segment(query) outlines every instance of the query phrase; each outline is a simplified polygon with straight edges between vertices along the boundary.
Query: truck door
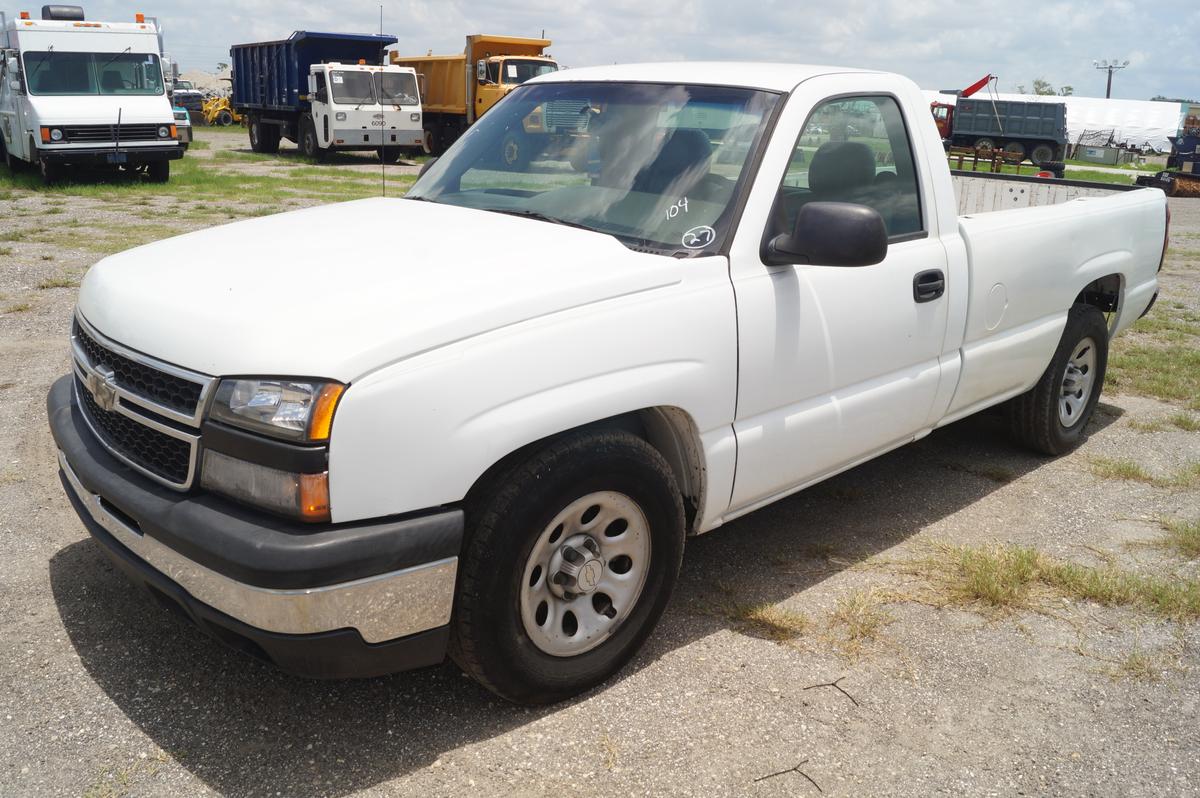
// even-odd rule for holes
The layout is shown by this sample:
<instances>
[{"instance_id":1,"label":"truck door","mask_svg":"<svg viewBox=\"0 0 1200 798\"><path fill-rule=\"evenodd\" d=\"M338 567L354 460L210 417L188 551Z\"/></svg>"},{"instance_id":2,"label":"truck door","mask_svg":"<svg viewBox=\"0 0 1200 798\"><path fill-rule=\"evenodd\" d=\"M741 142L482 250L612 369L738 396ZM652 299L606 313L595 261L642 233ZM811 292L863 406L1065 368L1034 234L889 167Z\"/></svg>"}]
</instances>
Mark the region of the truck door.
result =
<instances>
[{"instance_id":1,"label":"truck door","mask_svg":"<svg viewBox=\"0 0 1200 798\"><path fill-rule=\"evenodd\" d=\"M0 51L0 131L6 151L16 156L21 155L24 147L24 142L21 133L22 128L19 107L21 99L21 90L13 85L21 86L19 64L15 51Z\"/></svg>"},{"instance_id":2,"label":"truck door","mask_svg":"<svg viewBox=\"0 0 1200 798\"><path fill-rule=\"evenodd\" d=\"M946 286L947 252L938 238L927 169L915 155L910 133L917 120L907 120L886 76L846 75L809 81L821 88L846 86L840 91L797 88L777 126L731 252L731 273L736 293L739 330L739 393L735 427L739 457L730 510L755 506L909 440L926 426L939 389L941 354L947 326L947 296L934 290L918 297L913 286L919 275L931 284L938 273ZM851 202L879 210L889 229L889 251L883 263L855 268L816 265L766 266L759 255L764 238L789 229L801 206L812 201ZM906 104L927 116L921 123L930 128L926 101ZM879 80L879 91L862 91Z\"/></svg>"},{"instance_id":3,"label":"truck door","mask_svg":"<svg viewBox=\"0 0 1200 798\"><path fill-rule=\"evenodd\" d=\"M330 98L325 73L321 71L314 74L315 87L314 98L311 103L311 114L320 146L326 148L330 146L332 135L330 116Z\"/></svg>"}]
</instances>

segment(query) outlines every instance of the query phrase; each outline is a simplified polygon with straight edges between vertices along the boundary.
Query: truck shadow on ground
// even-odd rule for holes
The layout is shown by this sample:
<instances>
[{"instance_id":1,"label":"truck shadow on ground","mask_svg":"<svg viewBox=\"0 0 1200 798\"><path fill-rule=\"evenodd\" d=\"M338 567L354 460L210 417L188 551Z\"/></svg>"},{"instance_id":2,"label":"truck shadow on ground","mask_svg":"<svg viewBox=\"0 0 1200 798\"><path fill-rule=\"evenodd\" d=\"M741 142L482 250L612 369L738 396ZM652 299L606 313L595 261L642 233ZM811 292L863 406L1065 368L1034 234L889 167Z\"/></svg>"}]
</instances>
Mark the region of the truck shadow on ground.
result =
<instances>
[{"instance_id":1,"label":"truck shadow on ground","mask_svg":"<svg viewBox=\"0 0 1200 798\"><path fill-rule=\"evenodd\" d=\"M141 595L118 574L89 539L63 548L50 561L51 585L65 628L86 670L122 712L183 767L221 794L341 795L397 778L434 762L442 753L493 737L574 705L526 709L497 700L449 665L372 680L323 682L293 678L218 645ZM718 585L744 602L783 602L845 568L893 546L1051 461L1013 447L996 417L974 417L689 542L677 593L657 632L623 674L639 671L670 651L735 624L726 615L708 610ZM1101 404L1089 430L1092 435L1118 418L1120 409ZM813 551L833 546L837 556L814 567Z\"/></svg>"}]
</instances>

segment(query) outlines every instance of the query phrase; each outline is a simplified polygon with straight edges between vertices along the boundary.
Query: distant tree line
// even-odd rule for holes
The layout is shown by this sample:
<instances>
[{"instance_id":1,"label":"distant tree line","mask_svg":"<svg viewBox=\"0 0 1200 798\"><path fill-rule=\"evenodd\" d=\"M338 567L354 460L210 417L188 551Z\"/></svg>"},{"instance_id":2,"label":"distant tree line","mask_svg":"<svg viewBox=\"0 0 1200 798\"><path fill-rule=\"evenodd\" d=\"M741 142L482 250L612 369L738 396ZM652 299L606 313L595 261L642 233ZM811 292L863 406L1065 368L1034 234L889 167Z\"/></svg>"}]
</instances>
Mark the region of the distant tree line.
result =
<instances>
[{"instance_id":1,"label":"distant tree line","mask_svg":"<svg viewBox=\"0 0 1200 798\"><path fill-rule=\"evenodd\" d=\"M1016 92L1022 94L1029 94L1051 96L1070 96L1074 94L1073 86L1065 85L1057 89L1049 82L1041 78L1032 80L1032 92L1028 91L1024 83L1016 85Z\"/></svg>"}]
</instances>

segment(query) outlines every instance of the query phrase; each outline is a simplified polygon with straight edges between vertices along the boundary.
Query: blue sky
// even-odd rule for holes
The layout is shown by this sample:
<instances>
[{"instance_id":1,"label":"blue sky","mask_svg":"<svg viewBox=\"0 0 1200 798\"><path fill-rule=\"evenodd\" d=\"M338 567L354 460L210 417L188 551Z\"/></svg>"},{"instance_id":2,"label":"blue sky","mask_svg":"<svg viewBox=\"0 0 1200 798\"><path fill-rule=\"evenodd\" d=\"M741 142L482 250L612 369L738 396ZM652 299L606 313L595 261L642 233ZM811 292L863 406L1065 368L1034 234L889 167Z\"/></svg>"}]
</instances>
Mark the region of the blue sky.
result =
<instances>
[{"instance_id":1,"label":"blue sky","mask_svg":"<svg viewBox=\"0 0 1200 798\"><path fill-rule=\"evenodd\" d=\"M1056 85L1072 85L1078 95L1103 97L1105 74L1092 68L1093 59L1128 59L1132 64L1115 76L1113 97L1144 100L1156 94L1200 98L1200 4L1175 0L1157 2L1016 0L985 4L932 0L811 2L763 0L610 0L585 4L562 0L493 0L489 2L392 0L384 1L384 31L400 38L399 48L407 53L450 52L461 48L466 33L545 35L555 41L551 51L563 65L580 66L618 62L677 60L769 60L879 68L906 74L927 89L963 88L988 72L998 75L1002 92L1041 77ZM302 0L84 0L89 19L127 19L138 10L162 20L168 50L185 69L213 70L219 61L227 61L229 44L285 37L296 29L375 33L379 16L379 1L341 0L335 4ZM42 2L28 8L37 14Z\"/></svg>"}]
</instances>

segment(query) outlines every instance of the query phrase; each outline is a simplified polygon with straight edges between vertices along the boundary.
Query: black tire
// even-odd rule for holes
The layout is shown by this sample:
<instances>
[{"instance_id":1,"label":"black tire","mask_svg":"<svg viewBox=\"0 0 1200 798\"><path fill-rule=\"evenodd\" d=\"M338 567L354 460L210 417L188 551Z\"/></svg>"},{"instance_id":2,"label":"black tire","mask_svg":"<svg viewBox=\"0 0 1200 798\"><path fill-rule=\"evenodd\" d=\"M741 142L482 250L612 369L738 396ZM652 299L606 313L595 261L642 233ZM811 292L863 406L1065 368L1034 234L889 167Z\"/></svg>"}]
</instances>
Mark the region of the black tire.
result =
<instances>
[{"instance_id":1,"label":"black tire","mask_svg":"<svg viewBox=\"0 0 1200 798\"><path fill-rule=\"evenodd\" d=\"M262 153L266 152L263 146L263 124L255 117L249 117L247 127L251 150L256 153Z\"/></svg>"},{"instance_id":2,"label":"black tire","mask_svg":"<svg viewBox=\"0 0 1200 798\"><path fill-rule=\"evenodd\" d=\"M437 157L441 155L444 151L443 137L440 130L427 127L424 131L422 148L425 154Z\"/></svg>"},{"instance_id":3,"label":"black tire","mask_svg":"<svg viewBox=\"0 0 1200 798\"><path fill-rule=\"evenodd\" d=\"M627 431L599 430L572 434L549 444L503 472L492 484L467 498L467 540L462 553L452 631L451 656L468 675L499 696L519 704L544 704L570 697L597 685L619 670L636 652L653 629L668 602L678 574L684 544L684 514L680 495L670 468L658 451ZM574 501L598 491L614 491L633 500L644 515L649 530L650 550L646 581L630 612L602 643L574 656L553 656L540 649L529 636L521 618L520 603L524 572L532 549L554 518Z\"/></svg>"},{"instance_id":4,"label":"black tire","mask_svg":"<svg viewBox=\"0 0 1200 798\"><path fill-rule=\"evenodd\" d=\"M1045 143L1041 143L1033 146L1029 154L1030 160L1036 165L1041 166L1053 162L1055 153L1054 147Z\"/></svg>"},{"instance_id":5,"label":"black tire","mask_svg":"<svg viewBox=\"0 0 1200 798\"><path fill-rule=\"evenodd\" d=\"M1039 453L1055 456L1063 454L1078 446L1085 437L1084 432L1101 394L1107 365L1108 343L1108 327L1103 313L1096 307L1076 303L1069 312L1064 332L1052 360L1039 380L1031 390L1009 401L1007 409L1011 432L1019 443ZM1060 411L1060 401L1065 394L1068 363L1088 338L1095 344L1094 366L1088 370L1090 391L1082 408L1073 412L1071 425L1063 424Z\"/></svg>"},{"instance_id":6,"label":"black tire","mask_svg":"<svg viewBox=\"0 0 1200 798\"><path fill-rule=\"evenodd\" d=\"M388 164L396 164L400 159L403 151L398 147L382 147L377 150L378 159L383 163Z\"/></svg>"},{"instance_id":7,"label":"black tire","mask_svg":"<svg viewBox=\"0 0 1200 798\"><path fill-rule=\"evenodd\" d=\"M231 126L234 122L232 114L229 110L221 110L217 115L215 119L215 123L220 126Z\"/></svg>"},{"instance_id":8,"label":"black tire","mask_svg":"<svg viewBox=\"0 0 1200 798\"><path fill-rule=\"evenodd\" d=\"M38 165L40 174L43 184L48 185L58 184L63 178L65 171L64 167L59 163L41 158L38 158Z\"/></svg>"},{"instance_id":9,"label":"black tire","mask_svg":"<svg viewBox=\"0 0 1200 798\"><path fill-rule=\"evenodd\" d=\"M1021 142L1009 142L1004 145L1003 149L1006 154L1017 156L1019 155L1022 160L1026 157L1026 148Z\"/></svg>"},{"instance_id":10,"label":"black tire","mask_svg":"<svg viewBox=\"0 0 1200 798\"><path fill-rule=\"evenodd\" d=\"M992 150L996 149L995 141L992 138L982 137L974 141L973 147L978 150Z\"/></svg>"},{"instance_id":11,"label":"black tire","mask_svg":"<svg viewBox=\"0 0 1200 798\"><path fill-rule=\"evenodd\" d=\"M325 162L328 152L319 145L315 126L311 118L305 117L300 121L299 146L302 154L319 162Z\"/></svg>"},{"instance_id":12,"label":"black tire","mask_svg":"<svg viewBox=\"0 0 1200 798\"><path fill-rule=\"evenodd\" d=\"M499 156L501 168L509 170L521 170L527 167L532 159L532 141L525 133L510 130L502 139Z\"/></svg>"},{"instance_id":13,"label":"black tire","mask_svg":"<svg viewBox=\"0 0 1200 798\"><path fill-rule=\"evenodd\" d=\"M159 161L152 161L147 164L147 175L150 182L159 183L168 183L170 175L170 160L161 160Z\"/></svg>"}]
</instances>

